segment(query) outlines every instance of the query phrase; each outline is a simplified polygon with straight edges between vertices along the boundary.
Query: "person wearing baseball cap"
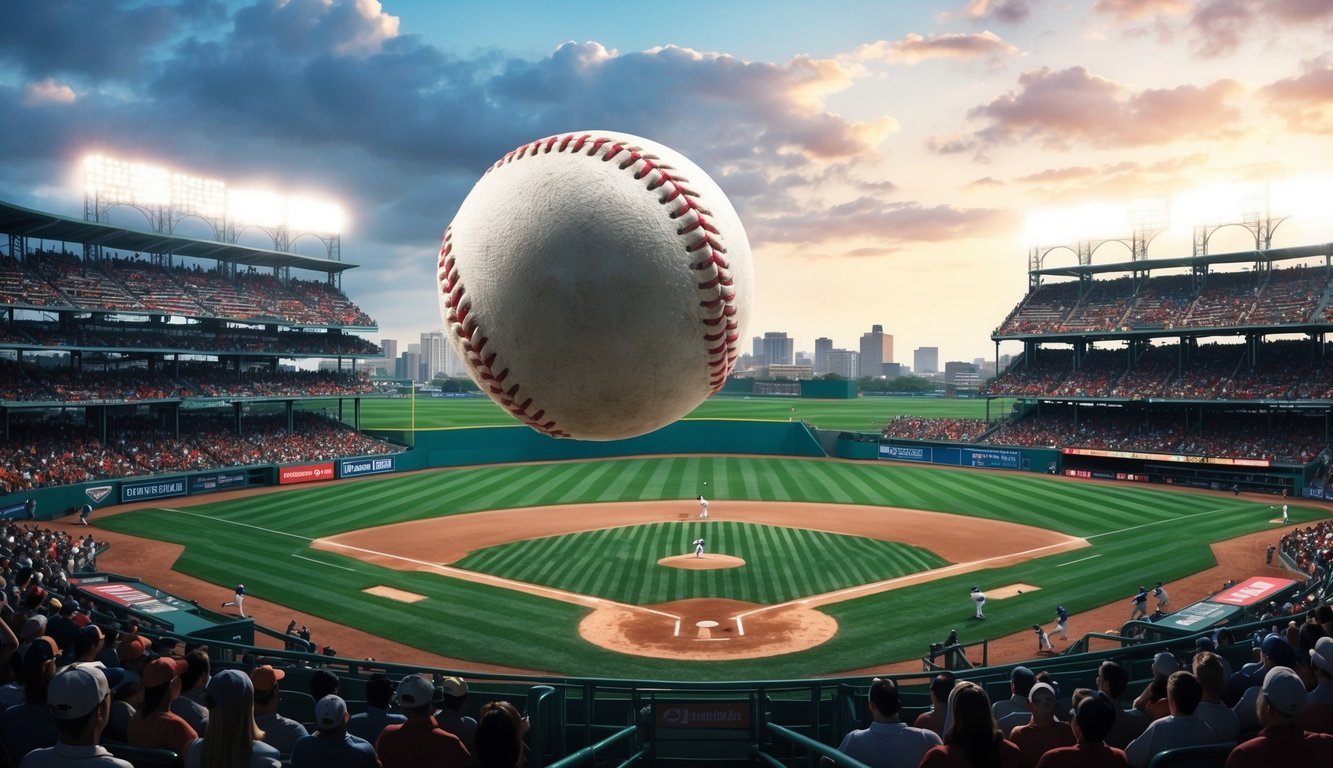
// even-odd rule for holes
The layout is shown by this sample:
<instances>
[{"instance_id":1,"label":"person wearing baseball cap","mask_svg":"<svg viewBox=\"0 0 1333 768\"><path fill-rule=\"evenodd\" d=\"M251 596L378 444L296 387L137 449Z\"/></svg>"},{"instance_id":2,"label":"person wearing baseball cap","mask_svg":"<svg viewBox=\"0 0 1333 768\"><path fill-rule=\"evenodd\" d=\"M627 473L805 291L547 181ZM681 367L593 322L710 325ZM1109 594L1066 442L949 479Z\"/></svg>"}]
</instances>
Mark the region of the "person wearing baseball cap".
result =
<instances>
[{"instance_id":1,"label":"person wearing baseball cap","mask_svg":"<svg viewBox=\"0 0 1333 768\"><path fill-rule=\"evenodd\" d=\"M154 749L165 749L181 754L190 742L199 737L198 733L183 719L171 711L171 703L179 696L181 688L179 677L188 667L183 659L168 657L159 657L146 664L141 675L144 687L142 701L129 723L127 739L131 745Z\"/></svg>"},{"instance_id":2,"label":"person wearing baseball cap","mask_svg":"<svg viewBox=\"0 0 1333 768\"><path fill-rule=\"evenodd\" d=\"M1324 636L1319 638L1309 652L1310 664L1315 680L1315 687L1307 694L1306 709L1300 714L1299 721L1305 730L1322 733L1333 734L1333 637Z\"/></svg>"},{"instance_id":3,"label":"person wearing baseball cap","mask_svg":"<svg viewBox=\"0 0 1333 768\"><path fill-rule=\"evenodd\" d=\"M280 682L285 676L285 672L270 665L262 665L251 671L250 676L254 690L255 712L255 722L264 733L261 740L278 750L284 756L289 756L297 740L308 735L306 728L299 722L281 715L278 711L280 692Z\"/></svg>"},{"instance_id":4,"label":"person wearing baseball cap","mask_svg":"<svg viewBox=\"0 0 1333 768\"><path fill-rule=\"evenodd\" d=\"M281 768L280 756L277 750L260 740L263 734L254 721L254 689L250 677L237 669L227 669L213 675L205 688L209 711L209 725L204 736L190 743L183 757L185 765L191 768L244 765L253 768Z\"/></svg>"},{"instance_id":5,"label":"person wearing baseball cap","mask_svg":"<svg viewBox=\"0 0 1333 768\"><path fill-rule=\"evenodd\" d=\"M442 729L459 737L470 752L474 752L475 736L477 722L474 718L464 715L468 704L468 684L459 677L450 676L442 679L441 685L436 687L434 703L437 709L434 715L437 723Z\"/></svg>"},{"instance_id":6,"label":"person wearing baseball cap","mask_svg":"<svg viewBox=\"0 0 1333 768\"><path fill-rule=\"evenodd\" d=\"M102 669L97 664L77 663L64 668L52 678L47 688L47 703L58 737L54 746L33 750L23 759L22 764L31 768L46 768L60 766L88 766L92 768L133 768L131 763L115 757L98 743L109 718L110 708L110 688Z\"/></svg>"},{"instance_id":7,"label":"person wearing baseball cap","mask_svg":"<svg viewBox=\"0 0 1333 768\"><path fill-rule=\"evenodd\" d=\"M386 726L376 742L376 752L384 768L407 768L427 764L449 768L465 768L471 765L471 754L459 738L439 728L431 714L434 686L430 678L423 674L406 676L398 685L397 696L399 707L406 716L405 723Z\"/></svg>"},{"instance_id":8,"label":"person wearing baseball cap","mask_svg":"<svg viewBox=\"0 0 1333 768\"><path fill-rule=\"evenodd\" d=\"M1257 681L1245 690L1233 708L1238 718L1240 733L1254 732L1262 728L1258 717L1257 700L1261 692L1260 687L1269 670L1278 666L1292 668L1296 667L1296 651L1286 639L1276 634L1268 634L1260 644L1260 655L1261 671L1256 675Z\"/></svg>"},{"instance_id":9,"label":"person wearing baseball cap","mask_svg":"<svg viewBox=\"0 0 1333 768\"><path fill-rule=\"evenodd\" d=\"M1035 766L1046 752L1056 748L1073 746L1078 742L1069 723L1057 719L1058 700L1054 686L1045 682L1037 682L1028 694L1031 717L1028 723L1014 727L1007 737L1018 746L1023 756L1023 764Z\"/></svg>"},{"instance_id":10,"label":"person wearing baseball cap","mask_svg":"<svg viewBox=\"0 0 1333 768\"><path fill-rule=\"evenodd\" d=\"M315 703L315 717L316 733L298 740L293 750L290 762L291 768L324 768L331 765L340 768L379 768L379 762L373 746L368 741L347 733L348 713L346 704L341 697L330 693Z\"/></svg>"},{"instance_id":11,"label":"person wearing baseball cap","mask_svg":"<svg viewBox=\"0 0 1333 768\"><path fill-rule=\"evenodd\" d=\"M1237 746L1227 758L1226 768L1333 765L1333 736L1307 731L1298 724L1298 717L1306 705L1306 691L1302 680L1290 667L1274 665L1265 675L1256 704L1258 718L1263 727L1257 736Z\"/></svg>"},{"instance_id":12,"label":"person wearing baseball cap","mask_svg":"<svg viewBox=\"0 0 1333 768\"><path fill-rule=\"evenodd\" d=\"M22 662L25 678L23 702L9 707L0 718L0 733L3 737L6 750L13 760L17 761L29 752L39 748L50 747L57 743L58 738L47 702L49 683L56 671L56 660L59 656L59 649L50 637L43 635L34 639L23 653Z\"/></svg>"}]
</instances>

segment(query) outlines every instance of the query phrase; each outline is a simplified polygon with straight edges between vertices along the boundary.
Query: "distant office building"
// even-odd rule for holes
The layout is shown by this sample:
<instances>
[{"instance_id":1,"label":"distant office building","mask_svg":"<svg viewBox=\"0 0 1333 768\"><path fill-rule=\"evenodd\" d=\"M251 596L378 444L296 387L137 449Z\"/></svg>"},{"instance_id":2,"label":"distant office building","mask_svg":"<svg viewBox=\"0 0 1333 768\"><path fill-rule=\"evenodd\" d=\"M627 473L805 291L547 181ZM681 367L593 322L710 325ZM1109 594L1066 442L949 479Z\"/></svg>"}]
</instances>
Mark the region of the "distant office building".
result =
<instances>
[{"instance_id":1,"label":"distant office building","mask_svg":"<svg viewBox=\"0 0 1333 768\"><path fill-rule=\"evenodd\" d=\"M762 341L762 354L764 359L763 364L768 365L792 365L794 360L794 340L788 337L785 332L765 332Z\"/></svg>"},{"instance_id":2,"label":"distant office building","mask_svg":"<svg viewBox=\"0 0 1333 768\"><path fill-rule=\"evenodd\" d=\"M874 324L870 332L862 335L860 341L860 371L862 376L882 377L882 367L885 362L893 362L893 336L884 333L882 325Z\"/></svg>"},{"instance_id":3,"label":"distant office building","mask_svg":"<svg viewBox=\"0 0 1333 768\"><path fill-rule=\"evenodd\" d=\"M854 379L859 377L859 352L842 349L834 349L829 352L828 362L829 366L827 373L836 374L847 379Z\"/></svg>"},{"instance_id":4,"label":"distant office building","mask_svg":"<svg viewBox=\"0 0 1333 768\"><path fill-rule=\"evenodd\" d=\"M425 369L425 380L430 380L445 373L445 350L450 348L446 336L442 331L421 333L420 338L421 362Z\"/></svg>"},{"instance_id":5,"label":"distant office building","mask_svg":"<svg viewBox=\"0 0 1333 768\"><path fill-rule=\"evenodd\" d=\"M764 341L763 337L757 336L752 338L752 350L751 354L754 360L754 366L762 366L766 363L765 354Z\"/></svg>"},{"instance_id":6,"label":"distant office building","mask_svg":"<svg viewBox=\"0 0 1333 768\"><path fill-rule=\"evenodd\" d=\"M815 340L814 365L814 372L816 376L820 376L830 372L829 354L833 351L833 343L831 339L826 337L820 337Z\"/></svg>"},{"instance_id":7,"label":"distant office building","mask_svg":"<svg viewBox=\"0 0 1333 768\"><path fill-rule=\"evenodd\" d=\"M415 382L421 381L421 354L417 351L409 351L401 354L395 367L394 377L401 379L410 379ZM413 344L408 347L415 347L419 345Z\"/></svg>"},{"instance_id":8,"label":"distant office building","mask_svg":"<svg viewBox=\"0 0 1333 768\"><path fill-rule=\"evenodd\" d=\"M398 340L385 338L380 340L380 346L384 360L392 361L398 359Z\"/></svg>"},{"instance_id":9,"label":"distant office building","mask_svg":"<svg viewBox=\"0 0 1333 768\"><path fill-rule=\"evenodd\" d=\"M909 375L911 372L910 368L900 363L890 363L882 364L882 369L884 377L888 379L893 379Z\"/></svg>"},{"instance_id":10,"label":"distant office building","mask_svg":"<svg viewBox=\"0 0 1333 768\"><path fill-rule=\"evenodd\" d=\"M979 370L975 363L959 361L951 361L945 363L945 380L946 384L962 388L976 388L980 382Z\"/></svg>"},{"instance_id":11,"label":"distant office building","mask_svg":"<svg viewBox=\"0 0 1333 768\"><path fill-rule=\"evenodd\" d=\"M939 371L939 347L919 347L914 350L913 357L913 369L918 375L930 373L934 373Z\"/></svg>"},{"instance_id":12,"label":"distant office building","mask_svg":"<svg viewBox=\"0 0 1333 768\"><path fill-rule=\"evenodd\" d=\"M805 366L810 367L813 372L813 360L809 353L804 351L797 351L795 354L795 364L799 366Z\"/></svg>"}]
</instances>

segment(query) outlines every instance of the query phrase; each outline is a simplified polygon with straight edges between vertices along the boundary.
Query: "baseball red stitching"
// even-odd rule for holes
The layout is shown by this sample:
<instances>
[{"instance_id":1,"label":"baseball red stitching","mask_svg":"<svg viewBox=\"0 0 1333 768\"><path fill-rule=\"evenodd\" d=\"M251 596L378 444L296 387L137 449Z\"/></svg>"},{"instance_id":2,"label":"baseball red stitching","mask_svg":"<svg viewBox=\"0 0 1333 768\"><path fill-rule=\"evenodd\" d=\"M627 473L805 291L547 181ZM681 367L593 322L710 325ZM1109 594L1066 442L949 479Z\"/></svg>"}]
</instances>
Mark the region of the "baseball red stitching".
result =
<instances>
[{"instance_id":1,"label":"baseball red stitching","mask_svg":"<svg viewBox=\"0 0 1333 768\"><path fill-rule=\"evenodd\" d=\"M636 180L644 180L647 191L658 192L659 204L672 206L667 215L674 220L686 218L676 230L684 242L684 250L692 259L691 268L701 273L696 284L700 306L710 312L702 321L705 327L703 338L708 345L711 393L722 388L738 357L739 334L733 280L718 229L710 219L712 213L700 205L698 193L688 187L689 180L676 175L655 156L609 138L570 134L549 137L515 148L488 169L487 173L524 158L553 151L580 153L607 161L625 153L618 167L624 171L641 162L641 168L633 174ZM494 371L495 352L485 353L487 337L479 335L475 319L470 318L470 304L452 255L451 227L446 230L439 255L438 278L445 301L448 323L463 343L466 363L473 369L492 395L512 414L538 431L557 437L570 437L551 420L543 421L544 409L530 414L531 398L519 402L519 384L504 386L509 370Z\"/></svg>"}]
</instances>

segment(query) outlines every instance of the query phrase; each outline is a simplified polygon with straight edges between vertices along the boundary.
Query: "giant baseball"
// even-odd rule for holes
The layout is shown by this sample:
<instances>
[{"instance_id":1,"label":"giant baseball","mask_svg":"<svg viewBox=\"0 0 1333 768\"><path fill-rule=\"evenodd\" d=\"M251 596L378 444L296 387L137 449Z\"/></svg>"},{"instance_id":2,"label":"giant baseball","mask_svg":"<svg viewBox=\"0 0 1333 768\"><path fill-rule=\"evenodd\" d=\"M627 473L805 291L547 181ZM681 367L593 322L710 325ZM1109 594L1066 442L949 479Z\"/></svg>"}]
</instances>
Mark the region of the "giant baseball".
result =
<instances>
[{"instance_id":1,"label":"giant baseball","mask_svg":"<svg viewBox=\"0 0 1333 768\"><path fill-rule=\"evenodd\" d=\"M588 440L614 440L649 433L682 417L723 386L736 361L753 299L753 266L747 237L735 210L717 184L698 166L672 149L640 137L605 130L554 135L517 148L492 165L472 189L445 232L438 260L439 303L448 339L481 389L518 419L547 436Z\"/></svg>"}]
</instances>

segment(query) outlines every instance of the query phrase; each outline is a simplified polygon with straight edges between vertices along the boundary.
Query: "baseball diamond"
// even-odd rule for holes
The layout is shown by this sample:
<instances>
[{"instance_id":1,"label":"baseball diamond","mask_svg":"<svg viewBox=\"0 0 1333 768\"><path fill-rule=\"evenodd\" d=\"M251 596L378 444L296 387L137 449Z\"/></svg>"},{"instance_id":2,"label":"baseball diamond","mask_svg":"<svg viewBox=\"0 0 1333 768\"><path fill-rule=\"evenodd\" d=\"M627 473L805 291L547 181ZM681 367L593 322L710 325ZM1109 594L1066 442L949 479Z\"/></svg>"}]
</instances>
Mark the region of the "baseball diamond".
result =
<instances>
[{"instance_id":1,"label":"baseball diamond","mask_svg":"<svg viewBox=\"0 0 1333 768\"><path fill-rule=\"evenodd\" d=\"M727 456L673 456L458 468L356 480L332 486L273 491L190 506L146 508L100 519L106 529L185 545L174 568L216 584L244 583L255 598L351 627L374 627L378 636L467 664L616 677L699 679L825 675L912 659L970 617L969 586L1034 585L989 607L984 637L1003 637L1045 620L1055 599L1077 615L1122 599L1131 582L1183 579L1215 564L1208 544L1269 529L1264 505L1245 497L1077 482L1046 476L845 461ZM624 653L588 638L592 607L624 580L654 580L653 586L614 592L617 604L667 614L687 628L704 619L724 623L711 634L723 638L734 617L783 602L896 579L899 571L859 569L885 541L918 548L915 582L853 594L803 609L816 619L803 651L727 658L724 642L709 642L705 662L663 647L657 656ZM656 565L664 554L682 554L698 528L708 528L712 551L742 556L745 569L687 572ZM717 586L738 570L764 568L763 593L721 592ZM711 478L714 515L709 521L680 522L676 507L693 512L701 478ZM826 584L787 565L800 561L821 562L840 582ZM364 593L376 585L427 596L410 605ZM682 600L732 600L723 613L698 613ZM775 625L802 621L774 608ZM1320 511L1297 506L1292 516L1311 520ZM965 627L965 640L981 639L981 628ZM589 564L551 577L570 562ZM761 619L741 619L757 633ZM514 589L517 580L537 588Z\"/></svg>"}]
</instances>

